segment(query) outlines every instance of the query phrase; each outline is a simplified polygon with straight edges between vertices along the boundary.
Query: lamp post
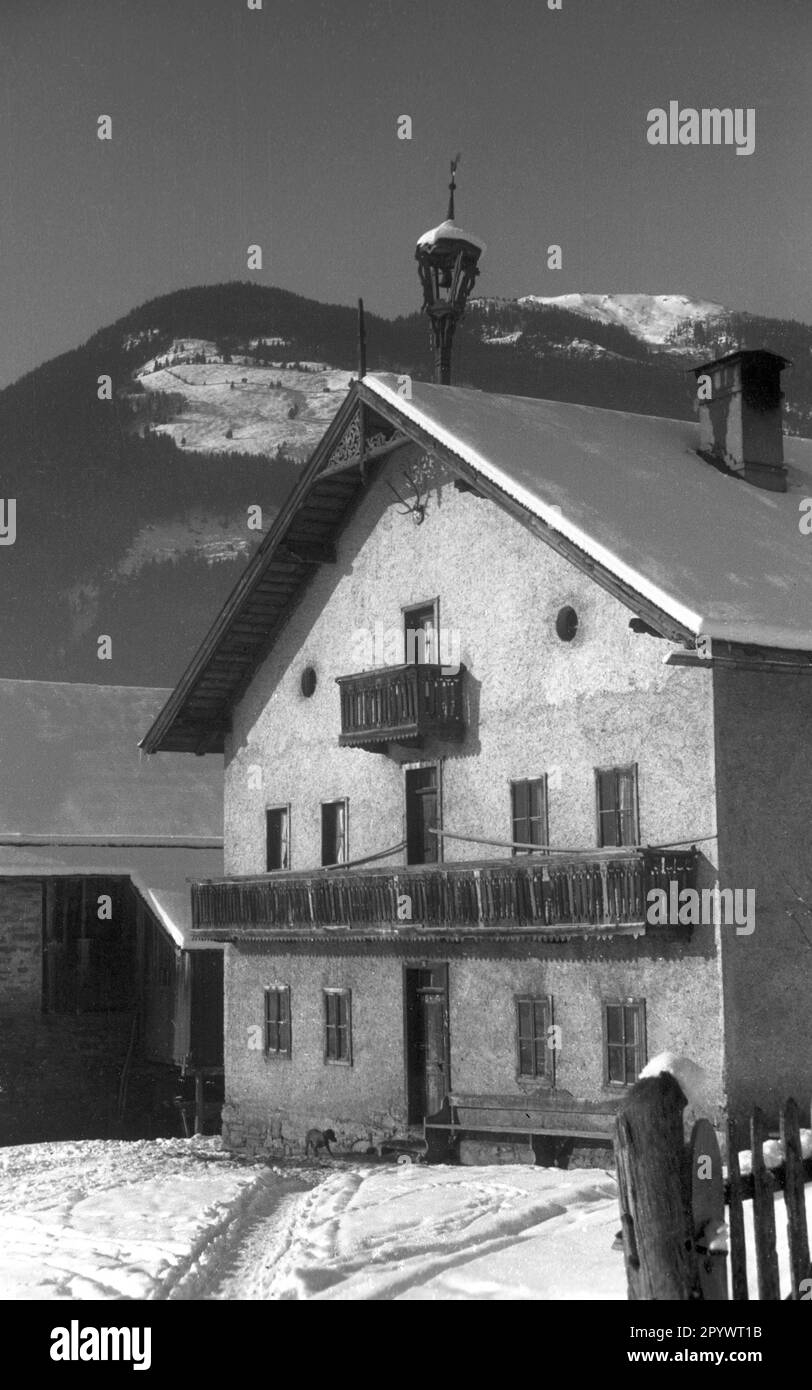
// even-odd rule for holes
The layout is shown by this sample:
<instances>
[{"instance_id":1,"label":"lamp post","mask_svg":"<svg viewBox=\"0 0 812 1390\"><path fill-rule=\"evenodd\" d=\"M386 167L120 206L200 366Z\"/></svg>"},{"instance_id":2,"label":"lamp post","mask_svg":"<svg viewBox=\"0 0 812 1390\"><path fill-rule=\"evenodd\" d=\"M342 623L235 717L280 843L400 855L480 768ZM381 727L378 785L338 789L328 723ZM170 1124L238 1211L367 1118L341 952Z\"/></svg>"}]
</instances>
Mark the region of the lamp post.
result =
<instances>
[{"instance_id":1,"label":"lamp post","mask_svg":"<svg viewBox=\"0 0 812 1390\"><path fill-rule=\"evenodd\" d=\"M463 317L468 297L478 275L478 260L486 248L481 240L463 231L454 221L454 199L457 158L452 163L447 220L420 236L415 252L423 293L423 309L430 317L435 355L435 382L444 385L450 384L451 351L456 325Z\"/></svg>"}]
</instances>

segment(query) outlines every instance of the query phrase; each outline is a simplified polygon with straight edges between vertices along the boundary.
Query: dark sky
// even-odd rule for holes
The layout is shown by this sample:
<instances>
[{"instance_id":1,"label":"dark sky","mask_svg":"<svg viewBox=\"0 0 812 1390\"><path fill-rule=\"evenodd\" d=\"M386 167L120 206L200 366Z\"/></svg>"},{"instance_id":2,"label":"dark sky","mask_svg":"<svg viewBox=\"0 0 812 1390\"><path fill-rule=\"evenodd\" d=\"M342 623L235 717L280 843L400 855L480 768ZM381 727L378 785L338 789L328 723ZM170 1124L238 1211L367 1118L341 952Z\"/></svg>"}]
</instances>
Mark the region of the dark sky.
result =
<instances>
[{"instance_id":1,"label":"dark sky","mask_svg":"<svg viewBox=\"0 0 812 1390\"><path fill-rule=\"evenodd\" d=\"M257 279L326 301L349 303L362 293L370 310L392 315L419 307L413 248L417 235L444 216L448 158L461 149L457 219L489 244L477 292L504 296L571 292L685 292L736 307L812 321L812 3L808 0L563 0L560 13L541 0L263 0L262 11L249 11L246 0L0 0L0 386L148 298L184 285L247 277L245 247L258 241L265 258ZM646 112L673 99L685 106L755 107L757 147L749 157L730 148L652 147L646 142ZM546 246L563 244L564 270L546 269ZM113 141L98 141L96 120L101 113L113 116ZM397 116L412 116L413 140L397 140Z\"/></svg>"}]
</instances>

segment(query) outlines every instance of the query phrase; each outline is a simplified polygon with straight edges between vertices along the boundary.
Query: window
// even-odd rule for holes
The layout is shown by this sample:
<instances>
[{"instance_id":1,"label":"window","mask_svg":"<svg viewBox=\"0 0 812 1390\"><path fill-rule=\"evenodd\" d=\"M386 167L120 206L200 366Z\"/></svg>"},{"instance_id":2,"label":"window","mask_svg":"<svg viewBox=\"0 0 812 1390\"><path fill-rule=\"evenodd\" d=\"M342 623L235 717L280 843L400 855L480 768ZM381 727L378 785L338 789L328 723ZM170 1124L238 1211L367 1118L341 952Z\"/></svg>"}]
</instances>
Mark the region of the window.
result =
<instances>
[{"instance_id":1,"label":"window","mask_svg":"<svg viewBox=\"0 0 812 1390\"><path fill-rule=\"evenodd\" d=\"M645 1016L645 1000L604 1000L603 1009L604 1056L604 1084L630 1086L635 1082L646 1061Z\"/></svg>"},{"instance_id":2,"label":"window","mask_svg":"<svg viewBox=\"0 0 812 1390\"><path fill-rule=\"evenodd\" d=\"M512 814L512 837L514 842L521 844L542 846L548 844L546 776L538 778L515 781L511 782ZM533 852L513 849L514 853Z\"/></svg>"},{"instance_id":3,"label":"window","mask_svg":"<svg viewBox=\"0 0 812 1390\"><path fill-rule=\"evenodd\" d=\"M268 986L265 990L265 1051L267 1055L291 1057L291 1017L290 1000L291 992L289 986Z\"/></svg>"},{"instance_id":4,"label":"window","mask_svg":"<svg viewBox=\"0 0 812 1390\"><path fill-rule=\"evenodd\" d=\"M352 1060L351 1035L351 996L349 990L339 989L326 989L324 993L325 1011L325 1062L351 1064Z\"/></svg>"},{"instance_id":5,"label":"window","mask_svg":"<svg viewBox=\"0 0 812 1390\"><path fill-rule=\"evenodd\" d=\"M578 626L578 616L576 610L570 606L564 606L559 611L556 618L556 632L560 640L564 642L569 642L573 640L577 632Z\"/></svg>"},{"instance_id":6,"label":"window","mask_svg":"<svg viewBox=\"0 0 812 1390\"><path fill-rule=\"evenodd\" d=\"M522 1078L534 1078L545 1077L553 1082L554 1048L550 1045L553 1040L551 1033L552 1003L551 999L528 996L517 996L516 1001L518 1075Z\"/></svg>"},{"instance_id":7,"label":"window","mask_svg":"<svg viewBox=\"0 0 812 1390\"><path fill-rule=\"evenodd\" d=\"M326 866L346 863L348 859L348 803L346 799L321 804L321 865Z\"/></svg>"},{"instance_id":8,"label":"window","mask_svg":"<svg viewBox=\"0 0 812 1390\"><path fill-rule=\"evenodd\" d=\"M266 871L287 870L290 866L289 806L270 808L266 810Z\"/></svg>"},{"instance_id":9,"label":"window","mask_svg":"<svg viewBox=\"0 0 812 1390\"><path fill-rule=\"evenodd\" d=\"M638 842L637 787L637 765L595 770L596 784L598 830L598 843L600 847L623 846L635 846Z\"/></svg>"}]
</instances>

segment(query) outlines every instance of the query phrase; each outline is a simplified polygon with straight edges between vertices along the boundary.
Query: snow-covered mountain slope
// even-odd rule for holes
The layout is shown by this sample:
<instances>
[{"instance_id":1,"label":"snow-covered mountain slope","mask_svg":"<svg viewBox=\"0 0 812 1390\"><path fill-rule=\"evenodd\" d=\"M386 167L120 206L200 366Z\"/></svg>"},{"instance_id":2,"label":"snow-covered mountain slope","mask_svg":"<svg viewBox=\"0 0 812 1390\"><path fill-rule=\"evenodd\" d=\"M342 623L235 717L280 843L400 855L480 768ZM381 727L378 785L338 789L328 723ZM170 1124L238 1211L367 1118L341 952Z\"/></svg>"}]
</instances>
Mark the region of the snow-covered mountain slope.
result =
<instances>
[{"instance_id":1,"label":"snow-covered mountain slope","mask_svg":"<svg viewBox=\"0 0 812 1390\"><path fill-rule=\"evenodd\" d=\"M146 391L179 395L177 417L152 427L156 433L169 435L180 448L188 451L254 454L272 456L279 449L297 462L307 458L327 427L347 389L352 374L322 362L277 360L260 363L251 355L221 353L213 341L177 339L164 352L146 362L135 378ZM279 346L281 339L265 338L265 344Z\"/></svg>"},{"instance_id":2,"label":"snow-covered mountain slope","mask_svg":"<svg viewBox=\"0 0 812 1390\"><path fill-rule=\"evenodd\" d=\"M575 293L552 297L529 295L518 298L517 302L524 306L557 307L603 323L620 325L645 342L655 345L666 345L682 335L681 331L685 325L692 325L700 321L704 323L726 317L729 312L723 305L678 294L592 294Z\"/></svg>"}]
</instances>

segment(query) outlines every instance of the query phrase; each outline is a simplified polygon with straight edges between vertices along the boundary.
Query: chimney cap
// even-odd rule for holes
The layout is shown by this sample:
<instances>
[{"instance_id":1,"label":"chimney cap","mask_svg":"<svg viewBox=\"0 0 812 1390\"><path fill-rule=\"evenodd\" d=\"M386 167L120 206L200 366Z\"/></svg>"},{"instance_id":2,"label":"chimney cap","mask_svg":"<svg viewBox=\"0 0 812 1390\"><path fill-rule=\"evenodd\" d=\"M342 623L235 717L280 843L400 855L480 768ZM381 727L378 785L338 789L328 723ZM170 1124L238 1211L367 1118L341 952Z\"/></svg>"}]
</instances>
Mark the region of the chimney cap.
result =
<instances>
[{"instance_id":1,"label":"chimney cap","mask_svg":"<svg viewBox=\"0 0 812 1390\"><path fill-rule=\"evenodd\" d=\"M739 348L721 357L710 360L700 365L688 368L686 372L692 372L697 375L721 366L730 364L736 361L754 361L759 360L763 365L776 364L780 372L792 364L791 360L784 357L767 349L749 349Z\"/></svg>"}]
</instances>

